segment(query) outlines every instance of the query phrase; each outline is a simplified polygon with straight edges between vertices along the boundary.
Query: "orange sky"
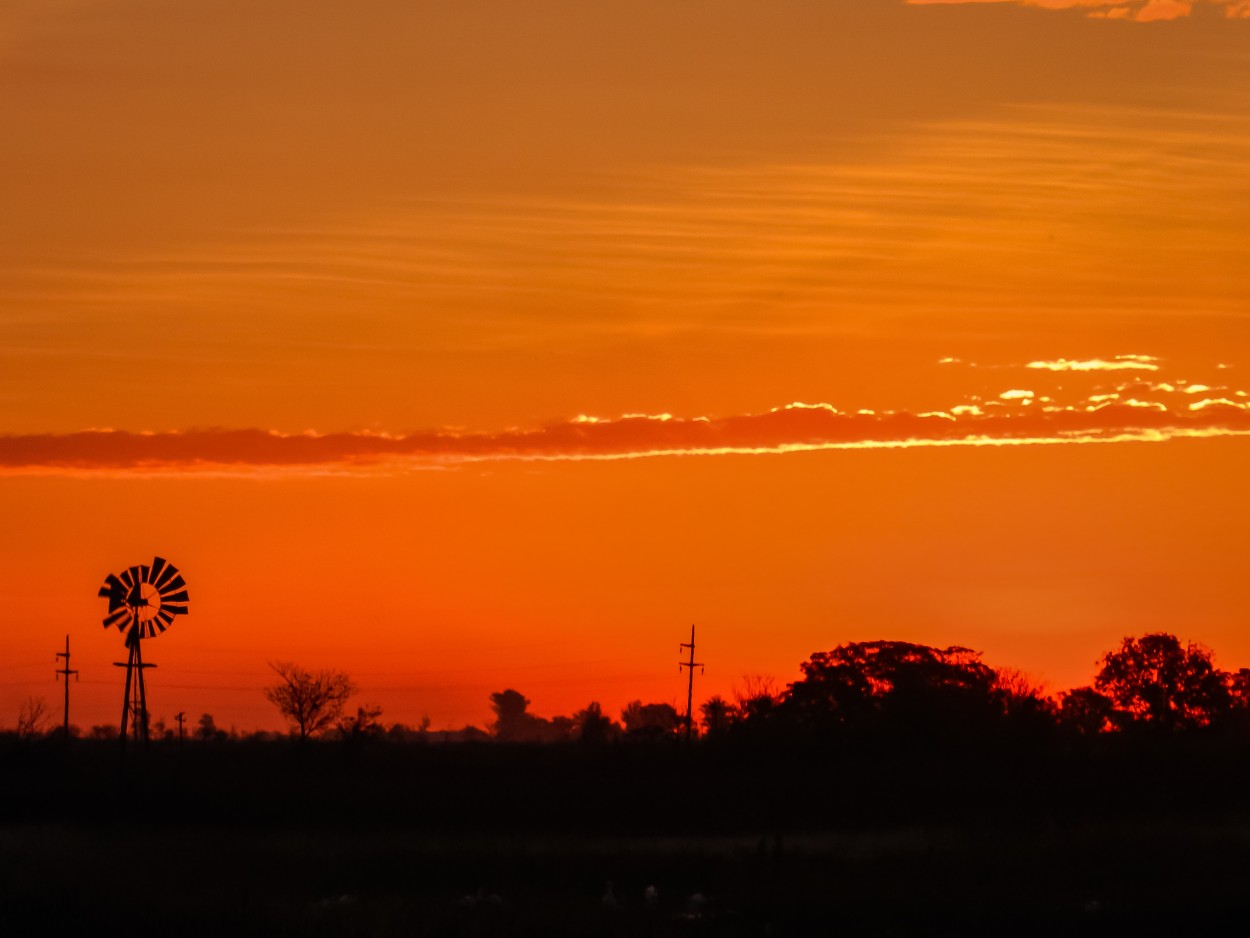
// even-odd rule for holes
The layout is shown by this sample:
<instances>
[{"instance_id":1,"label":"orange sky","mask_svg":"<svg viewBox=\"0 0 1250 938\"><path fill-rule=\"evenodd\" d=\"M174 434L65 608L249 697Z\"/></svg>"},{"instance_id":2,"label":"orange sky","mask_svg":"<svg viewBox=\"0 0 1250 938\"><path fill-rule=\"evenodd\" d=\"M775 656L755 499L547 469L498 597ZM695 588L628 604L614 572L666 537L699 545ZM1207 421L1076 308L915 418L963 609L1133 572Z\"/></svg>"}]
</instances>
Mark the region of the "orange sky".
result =
<instances>
[{"instance_id":1,"label":"orange sky","mask_svg":"<svg viewBox=\"0 0 1250 938\"><path fill-rule=\"evenodd\" d=\"M1094 660L1123 635L1164 628L1209 643L1224 666L1250 664L1241 571L1250 398L1250 22L1244 2L899 3L894 0L432 2L17 0L0 10L0 476L0 726L29 694L57 700L52 654L70 631L82 673L75 723L118 719L120 640L100 627L102 577L160 552L186 572L193 608L149 649L153 714L212 712L223 726L276 727L261 693L272 658L346 669L389 721L484 722L489 692L514 685L544 714L682 695L676 644L696 621L709 694L754 671L789 681L810 652L875 637L971 645L1060 689L1089 679Z\"/></svg>"}]
</instances>

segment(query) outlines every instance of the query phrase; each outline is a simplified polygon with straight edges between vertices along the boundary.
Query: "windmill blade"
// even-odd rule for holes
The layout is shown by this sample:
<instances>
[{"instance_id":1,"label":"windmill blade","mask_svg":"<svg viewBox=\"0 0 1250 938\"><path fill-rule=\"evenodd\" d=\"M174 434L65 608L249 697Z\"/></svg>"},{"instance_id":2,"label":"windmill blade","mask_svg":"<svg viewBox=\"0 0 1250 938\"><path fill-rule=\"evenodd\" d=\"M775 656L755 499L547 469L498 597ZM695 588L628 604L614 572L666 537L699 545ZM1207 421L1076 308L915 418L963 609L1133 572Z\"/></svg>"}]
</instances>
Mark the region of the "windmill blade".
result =
<instances>
[{"instance_id":1,"label":"windmill blade","mask_svg":"<svg viewBox=\"0 0 1250 938\"><path fill-rule=\"evenodd\" d=\"M168 562L163 557L155 556L150 569L151 580L147 581L156 584L162 572L166 567Z\"/></svg>"},{"instance_id":2,"label":"windmill blade","mask_svg":"<svg viewBox=\"0 0 1250 938\"><path fill-rule=\"evenodd\" d=\"M163 589L169 580L178 574L177 568L172 564L166 563L164 569L157 579L153 582L158 589Z\"/></svg>"},{"instance_id":3,"label":"windmill blade","mask_svg":"<svg viewBox=\"0 0 1250 938\"><path fill-rule=\"evenodd\" d=\"M150 583L150 568L146 565L140 565L139 570L139 578L141 583Z\"/></svg>"},{"instance_id":4,"label":"windmill blade","mask_svg":"<svg viewBox=\"0 0 1250 938\"><path fill-rule=\"evenodd\" d=\"M130 615L129 610L123 609L113 612L103 620L104 627L107 628L120 623Z\"/></svg>"},{"instance_id":5,"label":"windmill blade","mask_svg":"<svg viewBox=\"0 0 1250 938\"><path fill-rule=\"evenodd\" d=\"M179 592L168 594L161 594L161 601L163 606L166 604L186 604L189 600L189 596L188 591L184 590Z\"/></svg>"},{"instance_id":6,"label":"windmill blade","mask_svg":"<svg viewBox=\"0 0 1250 938\"><path fill-rule=\"evenodd\" d=\"M125 605L125 600L127 588L116 575L110 574L98 594L101 597L109 599L109 613L113 612Z\"/></svg>"},{"instance_id":7,"label":"windmill blade","mask_svg":"<svg viewBox=\"0 0 1250 938\"><path fill-rule=\"evenodd\" d=\"M180 590L186 587L186 583L181 574L176 574L173 578L158 588L162 594L172 591Z\"/></svg>"},{"instance_id":8,"label":"windmill blade","mask_svg":"<svg viewBox=\"0 0 1250 938\"><path fill-rule=\"evenodd\" d=\"M139 565L135 565L127 569L132 581L132 585L137 586L143 582L144 582L141 576L141 568Z\"/></svg>"},{"instance_id":9,"label":"windmill blade","mask_svg":"<svg viewBox=\"0 0 1250 938\"><path fill-rule=\"evenodd\" d=\"M150 634L155 635L157 630L163 633L166 629L165 623L158 618L153 618L149 623Z\"/></svg>"},{"instance_id":10,"label":"windmill blade","mask_svg":"<svg viewBox=\"0 0 1250 938\"><path fill-rule=\"evenodd\" d=\"M161 612L167 612L172 615L180 615L187 614L188 609L186 605L181 605L179 606L162 606Z\"/></svg>"},{"instance_id":11,"label":"windmill blade","mask_svg":"<svg viewBox=\"0 0 1250 938\"><path fill-rule=\"evenodd\" d=\"M129 569L122 571L119 578L125 585L127 589L132 588L135 584L131 573Z\"/></svg>"},{"instance_id":12,"label":"windmill blade","mask_svg":"<svg viewBox=\"0 0 1250 938\"><path fill-rule=\"evenodd\" d=\"M172 623L175 616L163 607L158 614L157 618L163 623L163 626L167 626Z\"/></svg>"}]
</instances>

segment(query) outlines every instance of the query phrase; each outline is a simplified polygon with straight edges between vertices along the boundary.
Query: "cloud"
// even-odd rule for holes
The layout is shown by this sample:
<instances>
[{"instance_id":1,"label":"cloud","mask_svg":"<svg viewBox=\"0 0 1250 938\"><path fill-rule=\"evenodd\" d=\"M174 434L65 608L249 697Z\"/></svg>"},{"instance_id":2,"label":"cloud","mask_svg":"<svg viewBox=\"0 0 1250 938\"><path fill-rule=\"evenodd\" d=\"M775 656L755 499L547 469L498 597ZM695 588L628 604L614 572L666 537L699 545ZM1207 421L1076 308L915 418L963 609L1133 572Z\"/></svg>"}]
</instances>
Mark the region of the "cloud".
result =
<instances>
[{"instance_id":1,"label":"cloud","mask_svg":"<svg viewBox=\"0 0 1250 938\"><path fill-rule=\"evenodd\" d=\"M1072 360L1064 358L1048 361L1031 361L1025 366L1030 369L1054 371L1098 371L1135 370L1158 371L1157 359L1151 356L1135 355L1120 355L1111 360L1096 359L1084 360Z\"/></svg>"},{"instance_id":2,"label":"cloud","mask_svg":"<svg viewBox=\"0 0 1250 938\"><path fill-rule=\"evenodd\" d=\"M918 5L984 3L1007 3L1053 10L1086 9L1089 17L1103 19L1122 19L1140 22L1166 21L1188 16L1196 4L1194 0L905 0L909 4ZM1250 0L1205 0L1209 5L1221 8L1229 19L1250 18Z\"/></svg>"},{"instance_id":3,"label":"cloud","mask_svg":"<svg viewBox=\"0 0 1250 938\"><path fill-rule=\"evenodd\" d=\"M613 418L584 415L535 427L488 432L437 430L400 435L366 432L292 434L260 429L196 429L161 433L100 429L73 433L0 436L0 473L34 475L145 475L370 474L498 461L591 461L660 457L771 454L825 450L965 446L998 446L1159 441L1176 438L1250 435L1250 402L1244 392L1219 388L1221 396L1194 401L1194 396L1167 384L1123 385L1121 395L1089 392L1062 403L1030 391L1010 389L980 406L966 403L923 412L860 409L852 414L825 403L793 403L763 412L717 417L636 413Z\"/></svg>"}]
</instances>

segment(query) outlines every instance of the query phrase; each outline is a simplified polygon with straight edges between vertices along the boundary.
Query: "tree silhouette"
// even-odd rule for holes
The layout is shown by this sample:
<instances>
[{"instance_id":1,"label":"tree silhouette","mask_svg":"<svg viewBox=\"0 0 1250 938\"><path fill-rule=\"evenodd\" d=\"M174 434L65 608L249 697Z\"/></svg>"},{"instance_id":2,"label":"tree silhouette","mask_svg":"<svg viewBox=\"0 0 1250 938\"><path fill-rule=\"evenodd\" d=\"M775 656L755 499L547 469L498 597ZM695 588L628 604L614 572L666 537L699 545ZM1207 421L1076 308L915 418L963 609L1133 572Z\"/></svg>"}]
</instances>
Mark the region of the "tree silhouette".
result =
<instances>
[{"instance_id":1,"label":"tree silhouette","mask_svg":"<svg viewBox=\"0 0 1250 938\"><path fill-rule=\"evenodd\" d=\"M842 726L879 729L958 728L1001 716L1001 700L994 690L996 673L980 660L980 653L957 645L942 649L899 641L876 641L841 645L829 652L816 653L802 665L803 679L791 684L779 709L784 716L800 725L826 729Z\"/></svg>"},{"instance_id":2,"label":"tree silhouette","mask_svg":"<svg viewBox=\"0 0 1250 938\"><path fill-rule=\"evenodd\" d=\"M699 708L703 727L708 736L719 736L727 729L734 714L734 707L721 696L715 695L702 703Z\"/></svg>"},{"instance_id":3,"label":"tree silhouette","mask_svg":"<svg viewBox=\"0 0 1250 938\"><path fill-rule=\"evenodd\" d=\"M633 700L622 711L621 716L625 731L632 736L655 739L674 735L683 721L672 704L662 703L642 704L640 700Z\"/></svg>"},{"instance_id":4,"label":"tree silhouette","mask_svg":"<svg viewBox=\"0 0 1250 938\"><path fill-rule=\"evenodd\" d=\"M1071 728L1081 735L1092 736L1113 729L1115 725L1115 704L1110 698L1091 687L1085 686L1066 691L1061 696L1058 715L1062 724Z\"/></svg>"},{"instance_id":5,"label":"tree silhouette","mask_svg":"<svg viewBox=\"0 0 1250 938\"><path fill-rule=\"evenodd\" d=\"M214 719L211 714L203 713L198 721L198 726L195 734L197 738L203 741L208 742L220 740L224 740L227 734L216 727Z\"/></svg>"},{"instance_id":6,"label":"tree silhouette","mask_svg":"<svg viewBox=\"0 0 1250 938\"><path fill-rule=\"evenodd\" d=\"M758 674L745 674L733 689L734 701L732 712L734 719L739 722L761 721L769 715L780 699L776 680L770 676Z\"/></svg>"},{"instance_id":7,"label":"tree silhouette","mask_svg":"<svg viewBox=\"0 0 1250 938\"><path fill-rule=\"evenodd\" d=\"M1125 638L1119 649L1104 656L1093 686L1113 701L1116 707L1114 718L1122 725L1144 724L1164 733L1205 725L1232 709L1233 702L1229 687L1229 675L1214 666L1210 650L1196 643L1183 643L1174 634L1152 633L1138 638Z\"/></svg>"},{"instance_id":8,"label":"tree silhouette","mask_svg":"<svg viewBox=\"0 0 1250 938\"><path fill-rule=\"evenodd\" d=\"M45 698L31 696L26 699L20 707L16 730L19 739L28 740L32 739L43 734L50 719Z\"/></svg>"},{"instance_id":9,"label":"tree silhouette","mask_svg":"<svg viewBox=\"0 0 1250 938\"><path fill-rule=\"evenodd\" d=\"M588 745L595 745L604 743L620 732L620 728L603 712L600 703L592 702L585 708L575 713L572 718L574 727L573 735L579 741Z\"/></svg>"},{"instance_id":10,"label":"tree silhouette","mask_svg":"<svg viewBox=\"0 0 1250 938\"><path fill-rule=\"evenodd\" d=\"M513 688L490 694L491 707L496 716L489 729L499 741L516 742L532 740L537 735L534 724L540 719L527 712L530 701Z\"/></svg>"},{"instance_id":11,"label":"tree silhouette","mask_svg":"<svg viewBox=\"0 0 1250 938\"><path fill-rule=\"evenodd\" d=\"M386 732L379 720L383 710L378 704L359 706L354 716L342 718L338 721L337 728L341 735L348 741L355 742L369 738L379 738Z\"/></svg>"},{"instance_id":12,"label":"tree silhouette","mask_svg":"<svg viewBox=\"0 0 1250 938\"><path fill-rule=\"evenodd\" d=\"M271 662L270 666L281 680L264 690L265 696L298 731L302 741L332 726L341 714L347 699L355 689L346 673L333 670L311 672L288 662Z\"/></svg>"}]
</instances>

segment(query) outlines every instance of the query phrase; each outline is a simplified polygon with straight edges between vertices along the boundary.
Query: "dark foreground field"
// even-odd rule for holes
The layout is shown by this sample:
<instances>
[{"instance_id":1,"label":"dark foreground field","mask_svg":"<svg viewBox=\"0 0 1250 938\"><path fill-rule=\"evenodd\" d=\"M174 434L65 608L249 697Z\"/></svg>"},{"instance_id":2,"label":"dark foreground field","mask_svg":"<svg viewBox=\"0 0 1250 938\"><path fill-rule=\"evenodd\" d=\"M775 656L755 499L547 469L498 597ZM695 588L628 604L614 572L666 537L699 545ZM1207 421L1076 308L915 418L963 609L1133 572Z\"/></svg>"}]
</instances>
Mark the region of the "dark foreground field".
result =
<instances>
[{"instance_id":1,"label":"dark foreground field","mask_svg":"<svg viewBox=\"0 0 1250 938\"><path fill-rule=\"evenodd\" d=\"M507 936L641 935L1193 934L1250 921L1250 752L1230 746L1166 740L1153 745L1040 755L827 753L755 746L644 747L371 746L205 745L157 749L122 763L114 747L82 742L65 751L51 743L4 749L0 789L0 934Z\"/></svg>"}]
</instances>

